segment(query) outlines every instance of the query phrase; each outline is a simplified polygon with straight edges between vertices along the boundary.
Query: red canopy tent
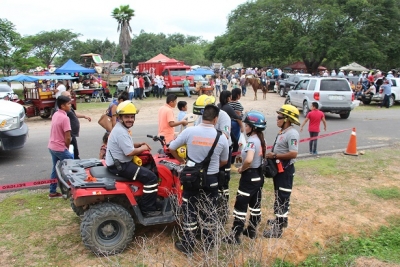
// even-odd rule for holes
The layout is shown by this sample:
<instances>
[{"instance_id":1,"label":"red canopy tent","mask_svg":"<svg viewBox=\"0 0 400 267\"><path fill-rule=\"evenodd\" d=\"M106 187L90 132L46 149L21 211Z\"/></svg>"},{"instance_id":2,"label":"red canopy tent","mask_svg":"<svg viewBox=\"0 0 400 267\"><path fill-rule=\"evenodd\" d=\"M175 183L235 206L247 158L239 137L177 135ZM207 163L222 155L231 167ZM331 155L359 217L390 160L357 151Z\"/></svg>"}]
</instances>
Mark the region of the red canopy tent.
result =
<instances>
[{"instance_id":1,"label":"red canopy tent","mask_svg":"<svg viewBox=\"0 0 400 267\"><path fill-rule=\"evenodd\" d=\"M145 62L147 63L162 62L168 62L170 59L171 61L171 59L164 55L160 53L161 54L159 54L156 56L152 58Z\"/></svg>"},{"instance_id":2,"label":"red canopy tent","mask_svg":"<svg viewBox=\"0 0 400 267\"><path fill-rule=\"evenodd\" d=\"M305 66L304 62L301 61L297 61L299 62L296 62L284 68L284 69L288 69L289 68L293 70L307 70L306 66ZM326 68L322 66L319 66L318 69L320 71L326 70Z\"/></svg>"}]
</instances>

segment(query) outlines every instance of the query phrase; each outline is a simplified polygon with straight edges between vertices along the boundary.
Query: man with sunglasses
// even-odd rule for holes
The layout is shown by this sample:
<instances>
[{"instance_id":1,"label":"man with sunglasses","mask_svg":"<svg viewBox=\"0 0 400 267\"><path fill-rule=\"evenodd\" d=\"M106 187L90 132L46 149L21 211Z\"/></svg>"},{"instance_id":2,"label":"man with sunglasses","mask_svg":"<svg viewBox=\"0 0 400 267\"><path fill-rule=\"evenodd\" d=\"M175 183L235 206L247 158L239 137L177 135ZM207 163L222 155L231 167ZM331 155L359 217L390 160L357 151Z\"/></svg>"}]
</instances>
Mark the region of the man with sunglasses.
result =
<instances>
[{"instance_id":1,"label":"man with sunglasses","mask_svg":"<svg viewBox=\"0 0 400 267\"><path fill-rule=\"evenodd\" d=\"M283 228L287 227L288 223L288 217L290 206L290 196L292 191L294 172L295 172L294 163L298 153L299 132L293 127L293 124L300 125L299 118L299 112L297 108L291 105L284 104L277 112L277 126L281 129L277 136L271 152L267 153L266 158L276 160L278 167L278 174L273 178L275 198L274 205L274 209L275 219L269 220L266 222L272 227L268 230L264 231L263 236L267 238L280 238L283 232Z\"/></svg>"},{"instance_id":2,"label":"man with sunglasses","mask_svg":"<svg viewBox=\"0 0 400 267\"><path fill-rule=\"evenodd\" d=\"M133 143L130 129L133 125L135 121L135 116L138 112L134 104L133 104L128 100L119 104L116 111L117 116L119 116L119 121L112 130L108 139L106 155L106 164L109 171L114 174L129 180L136 180L143 183L143 195L140 202L140 206L142 213L145 217L151 217L160 215L162 213L156 209L156 201L158 189L158 178L153 172L146 168L136 165L132 160L133 156L138 155L147 150L151 150L147 143Z\"/></svg>"}]
</instances>

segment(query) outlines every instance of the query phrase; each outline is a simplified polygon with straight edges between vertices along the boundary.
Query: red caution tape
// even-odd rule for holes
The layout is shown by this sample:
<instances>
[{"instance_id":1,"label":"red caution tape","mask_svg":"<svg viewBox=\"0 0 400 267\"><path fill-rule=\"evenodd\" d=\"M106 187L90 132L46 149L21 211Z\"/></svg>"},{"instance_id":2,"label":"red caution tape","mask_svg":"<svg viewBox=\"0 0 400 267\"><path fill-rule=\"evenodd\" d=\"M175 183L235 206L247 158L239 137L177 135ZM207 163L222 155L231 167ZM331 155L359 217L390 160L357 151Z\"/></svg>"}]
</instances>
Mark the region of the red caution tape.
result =
<instances>
[{"instance_id":1,"label":"red caution tape","mask_svg":"<svg viewBox=\"0 0 400 267\"><path fill-rule=\"evenodd\" d=\"M340 133L350 130L352 130L352 128L347 128L349 129L345 129L328 133L320 135L315 137L305 138L300 140L299 143L310 141L326 137L334 135ZM234 156L238 155L242 152L235 152L231 155ZM267 146L267 149L272 149L272 146Z\"/></svg>"},{"instance_id":2,"label":"red caution tape","mask_svg":"<svg viewBox=\"0 0 400 267\"><path fill-rule=\"evenodd\" d=\"M27 187L37 186L54 183L56 183L59 181L56 179L49 179L47 180L41 180L26 182L19 183L13 184L1 185L0 187L0 191L4 190L8 190L19 189Z\"/></svg>"}]
</instances>

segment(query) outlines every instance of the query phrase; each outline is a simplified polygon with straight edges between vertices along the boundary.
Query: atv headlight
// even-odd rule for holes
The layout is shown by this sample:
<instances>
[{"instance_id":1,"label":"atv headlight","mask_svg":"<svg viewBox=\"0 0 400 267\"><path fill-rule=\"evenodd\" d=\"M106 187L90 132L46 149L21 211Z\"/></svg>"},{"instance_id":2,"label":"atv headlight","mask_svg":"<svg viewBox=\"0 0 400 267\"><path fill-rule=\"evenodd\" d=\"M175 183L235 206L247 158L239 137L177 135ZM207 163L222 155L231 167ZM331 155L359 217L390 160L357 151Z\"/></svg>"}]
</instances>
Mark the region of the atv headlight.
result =
<instances>
[{"instance_id":1,"label":"atv headlight","mask_svg":"<svg viewBox=\"0 0 400 267\"><path fill-rule=\"evenodd\" d=\"M0 115L0 131L7 131L19 128L19 121L18 117L13 117L5 115Z\"/></svg>"}]
</instances>

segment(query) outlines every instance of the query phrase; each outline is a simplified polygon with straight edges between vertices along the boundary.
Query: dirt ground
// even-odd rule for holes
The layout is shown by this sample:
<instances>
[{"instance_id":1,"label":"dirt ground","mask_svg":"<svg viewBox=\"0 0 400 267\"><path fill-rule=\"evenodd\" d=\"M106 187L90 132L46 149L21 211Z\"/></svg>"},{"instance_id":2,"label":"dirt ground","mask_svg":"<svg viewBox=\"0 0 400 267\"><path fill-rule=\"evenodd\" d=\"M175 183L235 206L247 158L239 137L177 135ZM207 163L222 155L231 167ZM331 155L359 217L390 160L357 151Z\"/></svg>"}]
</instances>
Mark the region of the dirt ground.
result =
<instances>
[{"instance_id":1,"label":"dirt ground","mask_svg":"<svg viewBox=\"0 0 400 267\"><path fill-rule=\"evenodd\" d=\"M312 170L303 172L298 174L301 179L296 182L292 195L291 204L291 213L289 226L280 240L268 240L261 238L257 239L263 251L263 258L279 256L294 263L303 261L310 253L318 253L318 247L323 248L344 235L358 235L362 232L374 231L383 225L388 225L388 216L400 216L400 207L398 201L388 201L379 199L379 205L376 204L377 199L366 192L366 188L376 187L389 187L400 183L400 177L398 166L390 177L384 174L377 179L367 179L359 178L356 173L343 177L327 177L315 175ZM267 93L266 100L262 100L262 92L258 91L258 101L253 101L254 94L253 90L248 90L247 95L240 100L246 111L257 110L268 116L273 116L275 112L283 103L285 99L274 93ZM161 101L151 97L146 100L137 102L141 109L135 125L153 123L156 119L158 108L165 103L165 96ZM355 266L394 266L371 258L358 258ZM50 124L50 120L45 120L38 118L32 118L28 120L29 127L40 127ZM96 122L104 110L91 110L85 112ZM263 215L264 224L267 217L271 216L272 207L264 204ZM184 257L179 256L172 264L167 266L186 266ZM177 100L184 100L188 101L189 113L197 95L190 98L179 96ZM271 192L267 192L266 203L272 204ZM73 233L78 234L77 224L70 229ZM85 262L86 258L83 254L84 260L75 259L73 263ZM169 251L173 251L172 242L168 242ZM276 127L274 122L268 122L268 127ZM123 254L133 258L132 251ZM93 259L84 264L94 264ZM332 157L343 157L343 155L335 155ZM347 164L355 164L353 160ZM88 123L83 119L81 123ZM268 179L265 183L272 183ZM174 113L178 114L177 108ZM84 250L87 254L91 252Z\"/></svg>"}]
</instances>

